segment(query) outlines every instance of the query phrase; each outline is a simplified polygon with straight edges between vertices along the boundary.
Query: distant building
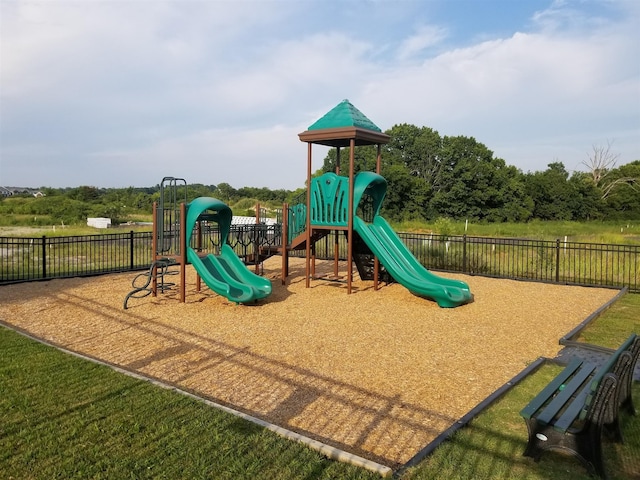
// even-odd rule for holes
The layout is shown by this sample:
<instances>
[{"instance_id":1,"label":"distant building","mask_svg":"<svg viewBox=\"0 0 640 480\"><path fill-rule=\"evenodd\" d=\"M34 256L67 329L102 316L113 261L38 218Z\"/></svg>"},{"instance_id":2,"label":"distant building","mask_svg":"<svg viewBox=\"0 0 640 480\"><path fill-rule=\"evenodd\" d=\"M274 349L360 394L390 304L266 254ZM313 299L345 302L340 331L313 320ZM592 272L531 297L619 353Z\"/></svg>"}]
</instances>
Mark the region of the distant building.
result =
<instances>
[{"instance_id":1,"label":"distant building","mask_svg":"<svg viewBox=\"0 0 640 480\"><path fill-rule=\"evenodd\" d=\"M46 194L38 190L30 188L20 187L10 187L0 186L0 196L7 197L17 195L31 195L37 198L46 196Z\"/></svg>"},{"instance_id":2,"label":"distant building","mask_svg":"<svg viewBox=\"0 0 640 480\"><path fill-rule=\"evenodd\" d=\"M93 218L89 217L91 218L87 218L87 225L91 227L104 229L106 228L110 228L111 226L111 219L109 218L95 217Z\"/></svg>"},{"instance_id":3,"label":"distant building","mask_svg":"<svg viewBox=\"0 0 640 480\"><path fill-rule=\"evenodd\" d=\"M256 224L256 216L251 217L247 216L232 216L232 220L231 225L251 225ZM273 225L277 223L277 219L267 218L262 218L261 221L262 224Z\"/></svg>"}]
</instances>

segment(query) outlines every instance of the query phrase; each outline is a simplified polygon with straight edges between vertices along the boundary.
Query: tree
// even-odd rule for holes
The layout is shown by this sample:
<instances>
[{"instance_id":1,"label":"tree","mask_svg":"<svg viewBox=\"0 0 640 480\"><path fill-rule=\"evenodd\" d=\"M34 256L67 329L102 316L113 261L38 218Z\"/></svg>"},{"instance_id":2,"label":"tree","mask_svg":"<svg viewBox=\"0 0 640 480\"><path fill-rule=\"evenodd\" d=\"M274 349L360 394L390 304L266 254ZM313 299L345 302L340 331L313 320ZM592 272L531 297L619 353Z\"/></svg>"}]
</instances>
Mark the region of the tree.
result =
<instances>
[{"instance_id":1,"label":"tree","mask_svg":"<svg viewBox=\"0 0 640 480\"><path fill-rule=\"evenodd\" d=\"M357 146L354 152L354 173L361 171L375 171L376 167L376 162L377 150L375 146ZM322 168L314 173L313 177L329 172L335 172L337 164L337 148L331 148L324 159ZM350 147L340 148L340 175L349 176Z\"/></svg>"},{"instance_id":2,"label":"tree","mask_svg":"<svg viewBox=\"0 0 640 480\"><path fill-rule=\"evenodd\" d=\"M520 172L515 167L507 166L504 160L494 157L492 151L471 137L458 136L443 138L441 151L439 157L441 164L432 188L434 192L430 208L439 216L457 219L467 218L478 220L497 221L510 220L515 221L527 219L530 215L532 206L523 186Z\"/></svg>"},{"instance_id":3,"label":"tree","mask_svg":"<svg viewBox=\"0 0 640 480\"><path fill-rule=\"evenodd\" d=\"M216 192L222 201L230 202L237 197L237 190L227 183L222 183L217 186Z\"/></svg>"},{"instance_id":4,"label":"tree","mask_svg":"<svg viewBox=\"0 0 640 480\"><path fill-rule=\"evenodd\" d=\"M568 203L569 203L570 189L567 184L569 175L564 166L561 162L557 161L549 164L547 170L540 172L536 172L526 175L527 194L532 198L534 204L533 217L537 219L546 220L572 220L572 215Z\"/></svg>"},{"instance_id":5,"label":"tree","mask_svg":"<svg viewBox=\"0 0 640 480\"><path fill-rule=\"evenodd\" d=\"M592 152L589 156L587 161L581 163L588 168L594 185L601 190L602 199L606 199L615 189L624 185L631 186L632 189L640 186L640 176L620 176L612 175L618 159L620 155L613 153L611 149L613 142L608 140L607 146L597 145L592 145Z\"/></svg>"},{"instance_id":6,"label":"tree","mask_svg":"<svg viewBox=\"0 0 640 480\"><path fill-rule=\"evenodd\" d=\"M386 132L391 138L384 150L383 158L385 164L402 164L412 176L422 179L427 185L429 190L433 189L439 178L439 174L442 166L441 157L443 142L437 131L427 127L418 128L414 125L402 124L394 126Z\"/></svg>"},{"instance_id":7,"label":"tree","mask_svg":"<svg viewBox=\"0 0 640 480\"><path fill-rule=\"evenodd\" d=\"M382 214L386 217L393 221L414 220L426 219L425 212L425 187L424 182L411 175L407 168L402 165L396 164L392 164L383 166L383 175L387 181L387 190L385 199L382 205Z\"/></svg>"},{"instance_id":8,"label":"tree","mask_svg":"<svg viewBox=\"0 0 640 480\"><path fill-rule=\"evenodd\" d=\"M581 163L587 167L593 180L593 183L597 186L601 186L604 179L615 165L620 154L614 154L611 150L612 142L608 140L606 147L599 145L592 145L592 153L588 156L588 160Z\"/></svg>"},{"instance_id":9,"label":"tree","mask_svg":"<svg viewBox=\"0 0 640 480\"><path fill-rule=\"evenodd\" d=\"M90 186L81 186L76 188L72 189L67 193L67 197L76 200L83 202L89 202L94 201L98 199L100 195L100 191L96 187Z\"/></svg>"},{"instance_id":10,"label":"tree","mask_svg":"<svg viewBox=\"0 0 640 480\"><path fill-rule=\"evenodd\" d=\"M547 171L528 174L525 178L526 188L534 203L533 217L542 220L587 220L601 217L602 202L597 189L589 178L588 174L577 172L570 177L562 162L557 161L548 165Z\"/></svg>"},{"instance_id":11,"label":"tree","mask_svg":"<svg viewBox=\"0 0 640 480\"><path fill-rule=\"evenodd\" d=\"M605 205L604 210L608 218L625 219L640 219L640 160L636 160L611 171L609 178L613 184L615 182L617 188L611 190L604 200ZM623 181L617 181L622 179L626 179Z\"/></svg>"}]
</instances>

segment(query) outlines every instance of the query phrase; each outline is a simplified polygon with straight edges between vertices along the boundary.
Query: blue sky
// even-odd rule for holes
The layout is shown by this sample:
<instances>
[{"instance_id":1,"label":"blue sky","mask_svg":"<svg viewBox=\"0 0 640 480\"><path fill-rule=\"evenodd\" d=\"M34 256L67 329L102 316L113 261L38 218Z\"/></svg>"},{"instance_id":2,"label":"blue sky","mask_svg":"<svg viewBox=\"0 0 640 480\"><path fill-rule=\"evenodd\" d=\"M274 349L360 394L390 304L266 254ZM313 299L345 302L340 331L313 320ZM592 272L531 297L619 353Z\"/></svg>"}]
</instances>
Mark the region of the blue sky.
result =
<instances>
[{"instance_id":1,"label":"blue sky","mask_svg":"<svg viewBox=\"0 0 640 480\"><path fill-rule=\"evenodd\" d=\"M636 0L212 0L72 0L0 0L0 186L60 187L86 185L101 187L153 186L166 176L183 177L190 183L294 189L303 186L306 175L306 147L296 136L342 100L348 99L383 130L403 122L433 128L442 135L474 137L501 158L525 172L545 170L549 163L560 160L569 171L581 170L595 147L611 144L619 165L640 159L640 3ZM321 167L327 149L314 146L314 170Z\"/></svg>"}]
</instances>

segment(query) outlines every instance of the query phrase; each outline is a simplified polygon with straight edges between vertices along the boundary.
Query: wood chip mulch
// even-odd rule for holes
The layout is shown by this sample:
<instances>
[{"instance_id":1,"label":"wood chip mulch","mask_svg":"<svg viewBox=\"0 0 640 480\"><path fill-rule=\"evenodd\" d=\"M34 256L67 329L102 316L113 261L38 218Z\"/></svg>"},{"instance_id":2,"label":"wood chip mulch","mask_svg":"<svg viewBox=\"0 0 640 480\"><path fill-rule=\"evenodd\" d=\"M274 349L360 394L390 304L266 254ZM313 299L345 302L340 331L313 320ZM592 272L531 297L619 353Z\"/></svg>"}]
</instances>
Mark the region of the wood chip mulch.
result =
<instances>
[{"instance_id":1,"label":"wood chip mulch","mask_svg":"<svg viewBox=\"0 0 640 480\"><path fill-rule=\"evenodd\" d=\"M347 295L345 283L312 280L310 289L305 288L303 259L291 259L290 276L286 286L280 285L280 257L265 262L263 274L272 279L273 295L254 305L237 305L205 288L197 293L195 272L188 266L186 304L179 303L176 292L130 300L128 311L121 306L135 275L130 273L83 279L65 279L0 287L0 320L66 348L163 381L341 449L394 468L406 462L454 422L540 356L553 357L561 350L557 340L617 294L616 290L533 283L449 274L441 275L466 281L475 295L475 302L453 309L438 308L437 303L415 296L399 284L383 285L378 291L355 275L354 293ZM333 270L333 264L318 264L318 272Z\"/></svg>"}]
</instances>

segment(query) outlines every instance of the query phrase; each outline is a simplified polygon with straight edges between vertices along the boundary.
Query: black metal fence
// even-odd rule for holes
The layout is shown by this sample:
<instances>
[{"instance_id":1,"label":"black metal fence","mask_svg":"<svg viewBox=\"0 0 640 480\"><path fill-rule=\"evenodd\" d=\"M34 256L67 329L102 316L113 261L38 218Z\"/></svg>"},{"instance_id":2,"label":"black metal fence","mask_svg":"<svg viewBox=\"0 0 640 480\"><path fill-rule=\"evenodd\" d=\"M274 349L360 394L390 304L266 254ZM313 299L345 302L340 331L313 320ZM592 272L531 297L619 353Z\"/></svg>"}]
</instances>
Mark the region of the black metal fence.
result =
<instances>
[{"instance_id":1,"label":"black metal fence","mask_svg":"<svg viewBox=\"0 0 640 480\"><path fill-rule=\"evenodd\" d=\"M410 233L397 234L425 267L434 270L504 278L577 285L602 286L621 288L626 287L632 292L640 293L640 245L613 245L575 242L457 236ZM131 232L125 233L66 237L48 237L26 238L0 237L0 283L11 283L45 279L85 276L147 269L152 260L152 232ZM281 242L280 225L245 225L232 227L228 239L235 252L249 264L258 260L257 249L275 254ZM202 229L201 250L216 253L220 245L220 236L216 229ZM320 241L316 246L316 258L334 258L335 239L331 236ZM346 238L339 235L339 258L346 259ZM191 246L198 244L197 239L191 238ZM304 255L303 251L292 254Z\"/></svg>"},{"instance_id":2,"label":"black metal fence","mask_svg":"<svg viewBox=\"0 0 640 480\"><path fill-rule=\"evenodd\" d=\"M47 279L95 275L136 270L148 267L152 260L151 246L152 242L152 232L131 232L125 233L81 236L21 238L13 237L0 237L0 283L8 283Z\"/></svg>"}]
</instances>

